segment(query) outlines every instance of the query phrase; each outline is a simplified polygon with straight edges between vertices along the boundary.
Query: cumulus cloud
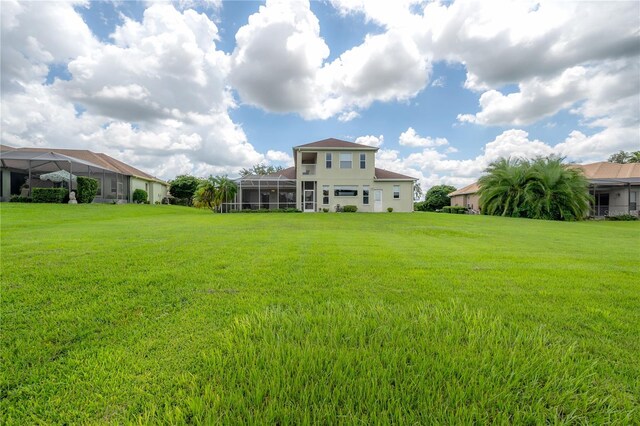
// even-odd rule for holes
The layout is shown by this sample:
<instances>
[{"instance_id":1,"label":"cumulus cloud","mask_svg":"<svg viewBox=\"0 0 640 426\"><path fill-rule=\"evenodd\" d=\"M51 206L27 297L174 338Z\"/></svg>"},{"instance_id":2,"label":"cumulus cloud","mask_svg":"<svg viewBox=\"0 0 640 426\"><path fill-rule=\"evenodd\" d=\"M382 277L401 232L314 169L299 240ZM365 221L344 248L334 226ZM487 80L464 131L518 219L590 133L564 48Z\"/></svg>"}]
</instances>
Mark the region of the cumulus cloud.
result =
<instances>
[{"instance_id":1,"label":"cumulus cloud","mask_svg":"<svg viewBox=\"0 0 640 426\"><path fill-rule=\"evenodd\" d=\"M363 43L344 52L331 63L324 62L329 55L329 49L320 33L318 19L310 9L308 1L290 2L270 0L248 19L248 23L236 33L236 47L232 56L232 71L229 76L231 82L238 91L243 102L260 107L268 111L281 113L294 112L308 119L325 119L338 114L341 122L355 118L353 108L366 108L376 101L401 101L413 97L425 86L431 69L429 61L420 52L412 37L400 31L391 31L375 35L367 35Z\"/></svg>"},{"instance_id":2,"label":"cumulus cloud","mask_svg":"<svg viewBox=\"0 0 640 426\"><path fill-rule=\"evenodd\" d=\"M281 163L292 166L293 164L293 160L292 156L282 151L268 150L266 156L267 160L268 160Z\"/></svg>"},{"instance_id":3,"label":"cumulus cloud","mask_svg":"<svg viewBox=\"0 0 640 426\"><path fill-rule=\"evenodd\" d=\"M341 122L347 122L359 117L361 117L359 113L355 111L347 111L349 112L344 112L339 115L338 120Z\"/></svg>"},{"instance_id":4,"label":"cumulus cloud","mask_svg":"<svg viewBox=\"0 0 640 426\"><path fill-rule=\"evenodd\" d=\"M382 135L378 136L378 137L371 135L367 135L365 136L361 136L355 139L355 143L366 145L374 147L379 147L383 144L384 140L384 136Z\"/></svg>"},{"instance_id":5,"label":"cumulus cloud","mask_svg":"<svg viewBox=\"0 0 640 426\"><path fill-rule=\"evenodd\" d=\"M90 33L78 35L77 46L90 44L91 48L77 48L74 52L65 47L70 40L47 39L51 32L34 33L24 26L37 21L42 28L58 28L60 13L64 14L68 22L84 23L75 10L66 3L43 3L44 9L25 7L22 3L17 5L17 11L5 19L3 3L2 32L17 40L22 33L30 33L34 45L45 46L50 55L41 55L40 51L21 51L24 61L5 60L5 42L3 38L3 68L16 69L26 63L34 69L31 74L39 77L20 80L16 90L2 91L2 142L19 146L51 146L90 149L103 152L166 178L189 168L198 173L233 173L240 168L263 161L265 157L249 143L243 130L228 116L228 109L235 106L227 85L229 59L223 52L216 50L217 27L206 15L190 10L178 11L170 4L153 4L145 10L142 21L138 22L127 18L112 34L113 43L100 43L94 40ZM42 77L56 58L66 63L72 78L43 85ZM48 7L57 8L55 13L47 13Z\"/></svg>"},{"instance_id":6,"label":"cumulus cloud","mask_svg":"<svg viewBox=\"0 0 640 426\"><path fill-rule=\"evenodd\" d=\"M401 134L399 138L399 144L404 146L413 147L429 147L444 146L449 144L446 138L440 138L422 137L418 135L412 127L409 127L406 131Z\"/></svg>"}]
</instances>

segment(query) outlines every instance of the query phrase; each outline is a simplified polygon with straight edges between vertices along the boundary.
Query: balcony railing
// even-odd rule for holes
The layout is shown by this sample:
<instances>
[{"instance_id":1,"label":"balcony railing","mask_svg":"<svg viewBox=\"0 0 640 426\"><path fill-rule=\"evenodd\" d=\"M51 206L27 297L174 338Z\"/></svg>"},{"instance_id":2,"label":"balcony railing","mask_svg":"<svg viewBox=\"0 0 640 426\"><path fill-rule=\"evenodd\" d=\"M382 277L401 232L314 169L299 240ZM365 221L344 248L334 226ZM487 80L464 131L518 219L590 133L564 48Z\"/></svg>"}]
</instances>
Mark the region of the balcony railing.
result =
<instances>
[{"instance_id":1,"label":"balcony railing","mask_svg":"<svg viewBox=\"0 0 640 426\"><path fill-rule=\"evenodd\" d=\"M315 175L316 173L316 164L302 164L301 167L301 174L304 176L308 176Z\"/></svg>"}]
</instances>

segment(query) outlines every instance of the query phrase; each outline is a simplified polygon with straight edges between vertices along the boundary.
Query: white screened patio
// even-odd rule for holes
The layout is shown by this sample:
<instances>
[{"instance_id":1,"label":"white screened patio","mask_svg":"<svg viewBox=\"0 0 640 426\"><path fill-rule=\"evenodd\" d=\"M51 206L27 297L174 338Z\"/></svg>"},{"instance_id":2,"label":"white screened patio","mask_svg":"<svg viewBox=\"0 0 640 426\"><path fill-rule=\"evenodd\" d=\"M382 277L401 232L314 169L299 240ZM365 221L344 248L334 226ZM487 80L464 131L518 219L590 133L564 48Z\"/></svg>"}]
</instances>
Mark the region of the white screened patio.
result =
<instances>
[{"instance_id":1,"label":"white screened patio","mask_svg":"<svg viewBox=\"0 0 640 426\"><path fill-rule=\"evenodd\" d=\"M257 175L250 175L235 180L237 187L237 192L233 201L228 203L223 203L223 211L264 210L272 210L296 208L296 180L285 176L272 174L263 176Z\"/></svg>"}]
</instances>

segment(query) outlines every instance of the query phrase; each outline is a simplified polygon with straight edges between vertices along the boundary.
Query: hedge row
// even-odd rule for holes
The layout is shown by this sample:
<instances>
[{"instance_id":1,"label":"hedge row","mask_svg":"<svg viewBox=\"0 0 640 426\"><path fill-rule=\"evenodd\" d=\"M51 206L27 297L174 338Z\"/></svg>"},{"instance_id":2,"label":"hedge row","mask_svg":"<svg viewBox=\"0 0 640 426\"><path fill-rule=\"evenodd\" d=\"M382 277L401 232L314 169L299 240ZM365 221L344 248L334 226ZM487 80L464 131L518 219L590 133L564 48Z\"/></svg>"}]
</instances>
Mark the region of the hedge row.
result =
<instances>
[{"instance_id":1,"label":"hedge row","mask_svg":"<svg viewBox=\"0 0 640 426\"><path fill-rule=\"evenodd\" d=\"M463 214L467 213L467 208L463 206L445 206L442 208L442 212L456 214Z\"/></svg>"},{"instance_id":2,"label":"hedge row","mask_svg":"<svg viewBox=\"0 0 640 426\"><path fill-rule=\"evenodd\" d=\"M64 188L32 188L32 201L35 203L63 203L65 199L68 195L68 190Z\"/></svg>"},{"instance_id":3,"label":"hedge row","mask_svg":"<svg viewBox=\"0 0 640 426\"><path fill-rule=\"evenodd\" d=\"M343 208L343 212L357 212L357 206L353 205L345 205Z\"/></svg>"}]
</instances>

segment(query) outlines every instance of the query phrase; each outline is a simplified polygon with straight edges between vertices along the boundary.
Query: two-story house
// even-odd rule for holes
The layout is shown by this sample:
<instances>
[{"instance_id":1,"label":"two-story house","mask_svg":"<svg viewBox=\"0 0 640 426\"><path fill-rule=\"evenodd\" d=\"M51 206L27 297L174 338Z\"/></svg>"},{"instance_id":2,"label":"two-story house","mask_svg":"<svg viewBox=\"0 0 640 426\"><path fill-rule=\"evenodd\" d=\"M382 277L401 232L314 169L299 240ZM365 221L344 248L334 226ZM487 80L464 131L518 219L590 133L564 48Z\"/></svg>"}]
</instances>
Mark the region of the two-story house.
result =
<instances>
[{"instance_id":1,"label":"two-story house","mask_svg":"<svg viewBox=\"0 0 640 426\"><path fill-rule=\"evenodd\" d=\"M293 147L294 166L274 174L263 176L247 176L237 180L238 194L232 208L239 209L262 209L295 208L305 212L336 211L346 205L356 205L361 212L386 212L389 207L396 212L411 212L413 208L413 187L416 179L408 176L375 167L375 155L378 148L335 139L326 139L321 141Z\"/></svg>"}]
</instances>

